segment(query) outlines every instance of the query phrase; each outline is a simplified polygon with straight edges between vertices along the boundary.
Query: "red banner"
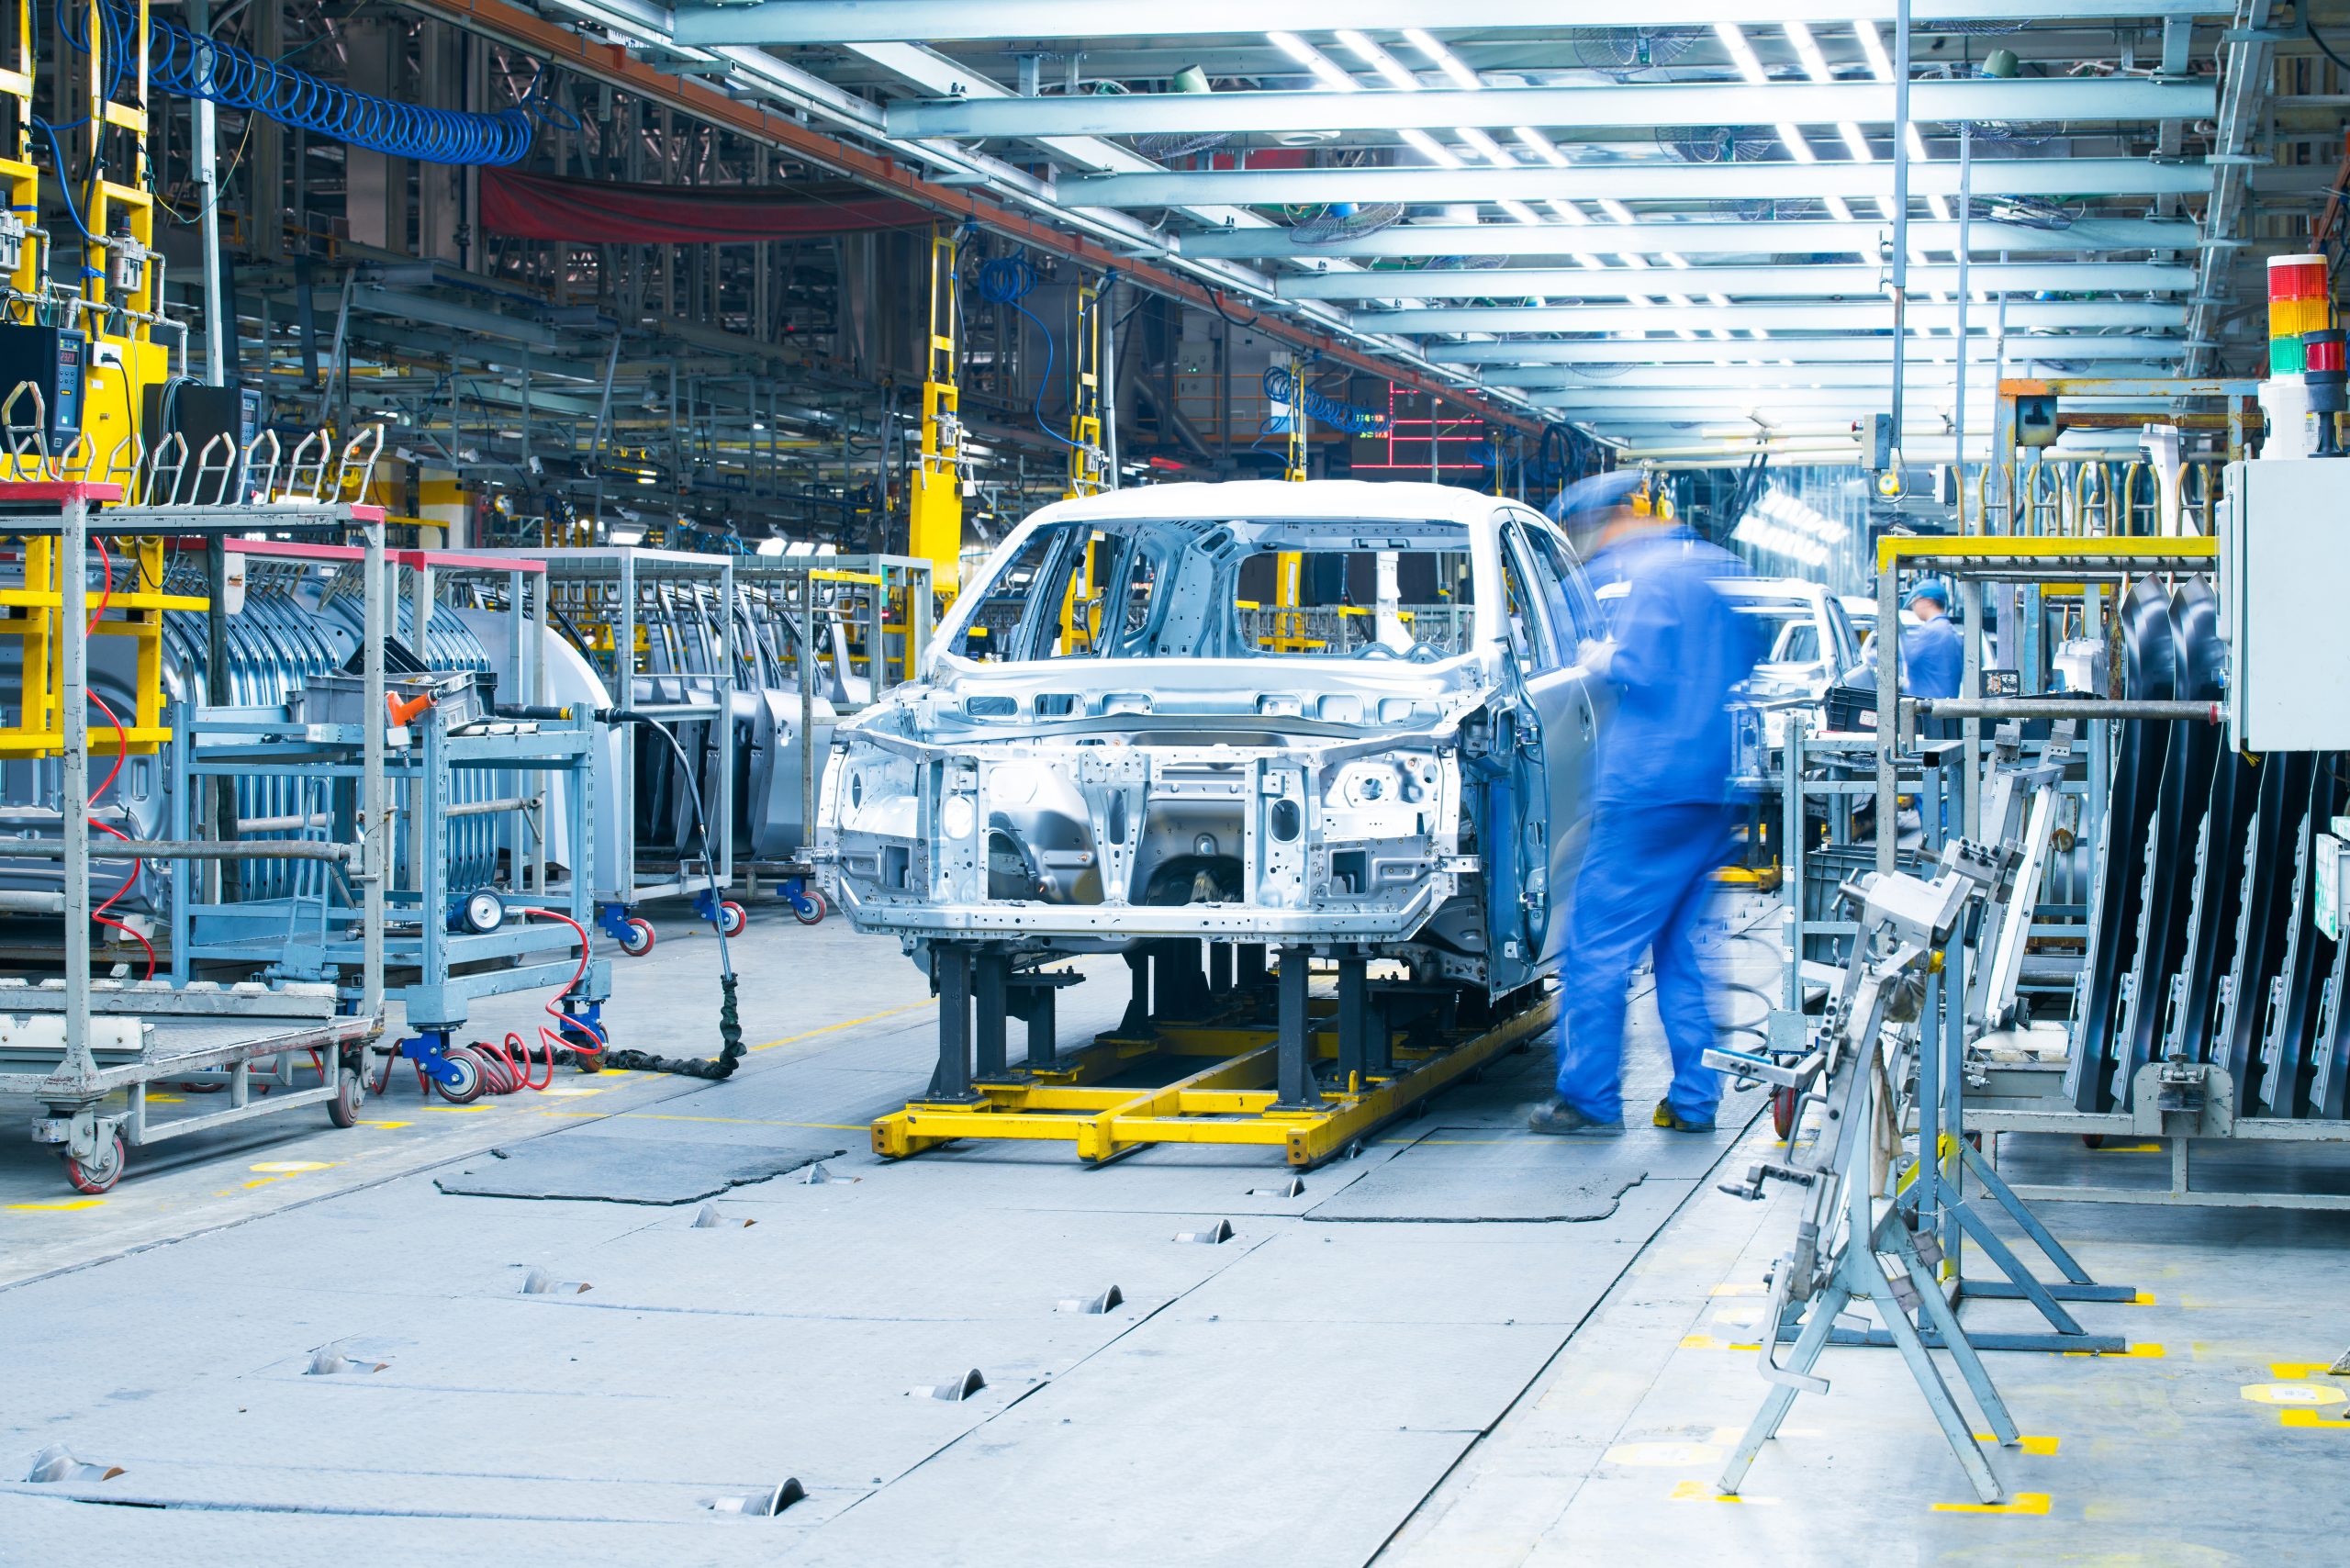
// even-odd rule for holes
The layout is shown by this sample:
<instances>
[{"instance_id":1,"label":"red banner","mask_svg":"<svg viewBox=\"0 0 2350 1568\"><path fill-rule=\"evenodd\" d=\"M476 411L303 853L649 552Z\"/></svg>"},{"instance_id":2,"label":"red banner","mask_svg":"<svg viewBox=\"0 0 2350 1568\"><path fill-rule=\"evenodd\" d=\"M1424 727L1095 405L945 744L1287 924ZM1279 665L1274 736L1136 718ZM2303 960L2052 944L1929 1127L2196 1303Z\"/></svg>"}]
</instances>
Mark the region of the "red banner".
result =
<instances>
[{"instance_id":1,"label":"red banner","mask_svg":"<svg viewBox=\"0 0 2350 1568\"><path fill-rule=\"evenodd\" d=\"M666 243L734 242L841 234L925 225L933 217L924 207L845 182L760 188L678 186L594 182L529 174L490 166L480 171L480 214L486 230L518 238L582 242Z\"/></svg>"}]
</instances>

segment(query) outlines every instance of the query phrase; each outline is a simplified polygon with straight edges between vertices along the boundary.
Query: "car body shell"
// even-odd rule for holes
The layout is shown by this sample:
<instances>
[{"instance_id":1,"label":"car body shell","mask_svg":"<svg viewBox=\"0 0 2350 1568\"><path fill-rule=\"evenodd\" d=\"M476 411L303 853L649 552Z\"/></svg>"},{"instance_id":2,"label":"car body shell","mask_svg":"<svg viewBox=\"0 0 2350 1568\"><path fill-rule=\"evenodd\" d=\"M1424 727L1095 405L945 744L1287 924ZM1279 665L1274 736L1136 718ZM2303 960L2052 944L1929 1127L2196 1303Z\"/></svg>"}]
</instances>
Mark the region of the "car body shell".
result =
<instances>
[{"instance_id":1,"label":"car body shell","mask_svg":"<svg viewBox=\"0 0 2350 1568\"><path fill-rule=\"evenodd\" d=\"M1563 908L1584 834L1595 746L1611 699L1572 659L1599 616L1563 537L1530 507L1446 486L1342 482L1162 485L1048 505L1008 535L942 622L918 679L838 728L822 788L815 859L824 885L858 930L897 935L912 952L939 941L986 942L1039 954L1130 950L1136 943L1190 938L1404 957L1422 977L1509 991L1552 968L1563 941ZM1184 615L1186 585L1217 548L1267 553L1281 539L1372 555L1401 532L1465 556L1471 604L1448 610L1448 644L1415 644L1410 656L1289 656L1251 646L1236 657L1073 655L1062 610L1049 657L967 657L984 605L1007 603L1007 583L1033 604L1052 605L1059 588L1015 575L1059 539L1192 539L1216 524L1183 560L1160 563L1154 617ZM1531 601L1508 602L1505 554L1516 584L1537 584ZM1202 577L1231 606L1232 575Z\"/></svg>"}]
</instances>

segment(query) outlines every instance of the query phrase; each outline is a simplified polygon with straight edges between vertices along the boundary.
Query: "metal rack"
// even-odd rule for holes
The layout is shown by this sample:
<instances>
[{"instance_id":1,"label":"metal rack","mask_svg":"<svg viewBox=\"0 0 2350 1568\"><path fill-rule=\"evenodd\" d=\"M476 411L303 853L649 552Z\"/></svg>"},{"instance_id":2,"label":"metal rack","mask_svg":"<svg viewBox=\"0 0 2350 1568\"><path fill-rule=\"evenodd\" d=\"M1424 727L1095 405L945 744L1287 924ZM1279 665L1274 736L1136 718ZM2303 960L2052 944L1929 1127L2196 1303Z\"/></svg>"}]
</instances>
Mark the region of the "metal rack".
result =
<instances>
[{"instance_id":1,"label":"metal rack","mask_svg":"<svg viewBox=\"0 0 2350 1568\"><path fill-rule=\"evenodd\" d=\"M476 999L530 990L562 990L565 1011L592 1031L609 990L609 965L574 962L583 938L560 923L520 918L509 902L553 909L587 929L595 913L585 879L573 869L559 892L548 881L549 818L563 813L562 865L584 868L593 842L595 719L584 710L486 704L475 674L434 672L390 688L402 711L388 730L386 929L381 946L410 1031L396 1047L454 1098L470 1097L472 1064L451 1056L452 1037ZM194 805L207 780L236 788L258 778L291 784L293 812L239 825L240 837L257 831L288 843L341 831L351 818L354 730L385 728L385 709L351 691L340 677L315 676L285 704L199 708L183 722L172 753L173 829L190 837ZM186 890L172 904L173 976L185 980L201 964L228 962L295 981L346 978L362 958L350 927L351 887L328 870L253 889L223 889L207 901ZM494 576L507 590L506 639L526 693L532 691L547 610L542 563L428 552L394 552L373 572L353 552L332 546L249 543L252 553L293 556L323 570L384 576L383 597L401 574L409 590L410 627L431 624L435 577Z\"/></svg>"},{"instance_id":2,"label":"metal rack","mask_svg":"<svg viewBox=\"0 0 2350 1568\"><path fill-rule=\"evenodd\" d=\"M348 841L314 836L294 843L130 841L117 853L173 862L287 860L341 869L358 890L354 946L360 982L348 999L303 986L95 985L92 980L87 554L92 533L146 537L218 535L261 526L274 532L360 530L367 580L361 701L380 711L385 689L382 512L312 496L265 507L118 507L94 520L94 508L123 499L124 486L58 478L0 483L0 530L24 537L53 537L59 570L56 633L62 780L59 840L11 845L14 854L55 854L63 863L62 979L54 986L11 988L0 996L0 1092L33 1096L43 1108L31 1126L34 1141L57 1146L77 1189L102 1193L121 1177L129 1148L319 1103L341 1126L354 1123L384 1012L385 835L364 825L384 822L386 744L382 723L354 725L349 736L359 826ZM149 1085L184 1080L220 1085L229 1092L222 1109L151 1121ZM305 1055L317 1060L323 1082L308 1089L294 1087L295 1062ZM252 1089L266 1082L283 1090L255 1100ZM129 1094L123 1110L106 1108L116 1092Z\"/></svg>"},{"instance_id":3,"label":"metal rack","mask_svg":"<svg viewBox=\"0 0 2350 1568\"><path fill-rule=\"evenodd\" d=\"M540 563L546 573L552 621L593 665L610 703L668 727L701 726L699 745L709 763L700 780L682 778L678 787L702 789L702 820L710 824L711 873L699 869L697 854L652 853L638 841L639 738L629 722L612 725L610 757L614 786L606 810L610 826L593 841L589 880L599 925L633 957L651 950L654 927L634 911L644 901L689 897L708 918L733 880L733 814L726 793L734 770L733 674L737 660L734 558L618 545L513 551L512 557ZM679 635L670 614L682 596L711 640Z\"/></svg>"},{"instance_id":4,"label":"metal rack","mask_svg":"<svg viewBox=\"0 0 2350 1568\"><path fill-rule=\"evenodd\" d=\"M2108 1138L2150 1139L2166 1145L2170 1181L2166 1188L2023 1183L2012 1188L2019 1199L2200 1206L2350 1209L2350 1193L2218 1191L2195 1186L2191 1142L2197 1139L2290 1146L2350 1142L2350 1121L2241 1114L2232 1078L2218 1063L2157 1058L2133 1070L2129 1107L2102 1112L2077 1107L2065 1094L2068 1057L2054 1050L2054 1030L2009 1031L1966 1041L1962 1088L1965 1116L1982 1133L2029 1132L2076 1136L2094 1144ZM2053 585L2077 585L2092 633L2107 627L2112 585L2145 571L2209 576L2218 568L2217 542L2208 536L2160 538L1888 538L1880 542L1880 615L1894 614L1897 564L1931 564L1955 577L1966 610L1979 617L1986 583L2021 584L2028 608ZM1982 697L1978 644L1970 637L1958 700L1890 699L1897 676L1897 655L1882 661L1878 728L1880 801L1888 790L1886 761L1897 742L1911 740L1919 719L1956 719L1964 723L1970 819L1978 809L1975 765L1983 722L2038 718L2080 720L2087 729L2092 804L2101 803L2111 765L2105 721L2218 722L2216 704L2199 700L2129 701L2115 696L2072 701L2030 696L2014 700ZM2108 860L2098 869L2106 878L2134 873ZM2037 662L2026 658L2022 679L2036 681ZM2028 614L2021 625L2029 637L2036 618Z\"/></svg>"}]
</instances>

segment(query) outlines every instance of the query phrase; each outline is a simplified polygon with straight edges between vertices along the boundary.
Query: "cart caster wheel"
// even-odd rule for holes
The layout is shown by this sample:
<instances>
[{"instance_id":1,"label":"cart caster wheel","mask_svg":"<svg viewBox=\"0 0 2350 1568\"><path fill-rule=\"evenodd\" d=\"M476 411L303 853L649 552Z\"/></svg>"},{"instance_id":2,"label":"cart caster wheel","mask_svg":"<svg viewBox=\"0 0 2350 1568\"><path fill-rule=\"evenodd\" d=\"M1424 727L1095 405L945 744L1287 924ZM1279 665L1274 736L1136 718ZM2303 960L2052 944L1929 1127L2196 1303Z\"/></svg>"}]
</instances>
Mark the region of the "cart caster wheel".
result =
<instances>
[{"instance_id":1,"label":"cart caster wheel","mask_svg":"<svg viewBox=\"0 0 2350 1568\"><path fill-rule=\"evenodd\" d=\"M355 1068L345 1067L341 1070L337 1094L329 1102L328 1112L331 1124L340 1128L349 1128L356 1126L368 1090L364 1075Z\"/></svg>"},{"instance_id":2,"label":"cart caster wheel","mask_svg":"<svg viewBox=\"0 0 2350 1568\"><path fill-rule=\"evenodd\" d=\"M2101 1134L2091 1133L2080 1135L2080 1140L2084 1148L2093 1151L2100 1149L2105 1146L2105 1137Z\"/></svg>"},{"instance_id":3,"label":"cart caster wheel","mask_svg":"<svg viewBox=\"0 0 2350 1568\"><path fill-rule=\"evenodd\" d=\"M790 908L795 919L800 924L811 926L822 923L829 912L829 907L821 894L811 890L790 901Z\"/></svg>"},{"instance_id":4,"label":"cart caster wheel","mask_svg":"<svg viewBox=\"0 0 2350 1568\"><path fill-rule=\"evenodd\" d=\"M453 1081L434 1076L431 1081L434 1088L449 1103L468 1104L481 1096L485 1087L485 1079L480 1060L468 1050L460 1048L447 1052L442 1059L456 1072Z\"/></svg>"},{"instance_id":5,"label":"cart caster wheel","mask_svg":"<svg viewBox=\"0 0 2350 1568\"><path fill-rule=\"evenodd\" d=\"M1797 1092L1792 1088L1779 1088L1773 1092L1771 1105L1773 1125L1777 1137L1783 1141L1790 1140L1793 1133L1797 1104Z\"/></svg>"},{"instance_id":6,"label":"cart caster wheel","mask_svg":"<svg viewBox=\"0 0 2350 1568\"><path fill-rule=\"evenodd\" d=\"M619 944L623 953L632 958L641 958L650 953L655 945L656 933L649 922L642 918L632 918L626 924L627 935L621 937Z\"/></svg>"},{"instance_id":7,"label":"cart caster wheel","mask_svg":"<svg viewBox=\"0 0 2350 1568\"><path fill-rule=\"evenodd\" d=\"M96 1159L86 1164L69 1154L63 1157L65 1170L69 1182L77 1192L93 1195L105 1193L118 1183L127 1166L127 1148L120 1131L116 1131L101 1147Z\"/></svg>"},{"instance_id":8,"label":"cart caster wheel","mask_svg":"<svg viewBox=\"0 0 2350 1568\"><path fill-rule=\"evenodd\" d=\"M724 936L732 938L740 935L747 923L747 913L743 904L731 901L723 901L719 903L719 928Z\"/></svg>"}]
</instances>

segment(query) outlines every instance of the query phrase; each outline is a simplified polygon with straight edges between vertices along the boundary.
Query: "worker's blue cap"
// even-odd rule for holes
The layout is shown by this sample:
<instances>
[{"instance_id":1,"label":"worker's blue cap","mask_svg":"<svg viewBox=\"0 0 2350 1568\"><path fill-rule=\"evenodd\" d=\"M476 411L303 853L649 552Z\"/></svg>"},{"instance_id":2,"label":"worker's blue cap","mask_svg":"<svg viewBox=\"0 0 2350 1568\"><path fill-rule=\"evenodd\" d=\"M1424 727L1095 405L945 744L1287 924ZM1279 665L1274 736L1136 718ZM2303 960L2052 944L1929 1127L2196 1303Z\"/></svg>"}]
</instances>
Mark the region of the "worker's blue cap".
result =
<instances>
[{"instance_id":1,"label":"worker's blue cap","mask_svg":"<svg viewBox=\"0 0 2350 1568\"><path fill-rule=\"evenodd\" d=\"M1923 599L1930 599L1947 610L1951 602L1947 588L1939 579L1929 579L1919 584L1912 589L1905 601L1906 605L1914 605Z\"/></svg>"},{"instance_id":2,"label":"worker's blue cap","mask_svg":"<svg viewBox=\"0 0 2350 1568\"><path fill-rule=\"evenodd\" d=\"M1579 479L1562 489L1547 509L1550 518L1570 530L1589 528L1606 516L1629 504L1630 497L1643 487L1647 476L1642 471L1619 469Z\"/></svg>"}]
</instances>

